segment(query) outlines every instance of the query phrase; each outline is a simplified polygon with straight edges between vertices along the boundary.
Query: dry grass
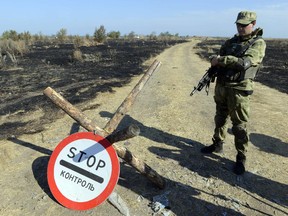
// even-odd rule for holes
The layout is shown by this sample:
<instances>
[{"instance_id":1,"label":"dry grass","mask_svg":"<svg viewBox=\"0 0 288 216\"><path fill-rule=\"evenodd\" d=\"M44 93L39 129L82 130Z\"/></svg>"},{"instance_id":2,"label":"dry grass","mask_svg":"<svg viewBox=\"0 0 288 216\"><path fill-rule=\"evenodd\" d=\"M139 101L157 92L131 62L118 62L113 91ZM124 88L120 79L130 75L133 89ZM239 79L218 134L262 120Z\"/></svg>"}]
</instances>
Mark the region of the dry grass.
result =
<instances>
[{"instance_id":1,"label":"dry grass","mask_svg":"<svg viewBox=\"0 0 288 216\"><path fill-rule=\"evenodd\" d=\"M76 48L73 52L73 60L79 61L82 62L83 60L82 54L81 50L77 49Z\"/></svg>"}]
</instances>

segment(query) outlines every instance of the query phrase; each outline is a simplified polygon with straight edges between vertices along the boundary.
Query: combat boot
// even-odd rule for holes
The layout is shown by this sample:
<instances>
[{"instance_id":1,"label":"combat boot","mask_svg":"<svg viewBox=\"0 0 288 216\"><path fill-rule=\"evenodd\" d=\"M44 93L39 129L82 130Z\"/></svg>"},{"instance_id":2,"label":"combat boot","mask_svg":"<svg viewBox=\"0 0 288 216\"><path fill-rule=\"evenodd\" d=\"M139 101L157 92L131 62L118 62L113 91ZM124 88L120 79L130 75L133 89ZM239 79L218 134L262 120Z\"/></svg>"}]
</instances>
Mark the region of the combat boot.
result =
<instances>
[{"instance_id":1,"label":"combat boot","mask_svg":"<svg viewBox=\"0 0 288 216\"><path fill-rule=\"evenodd\" d=\"M238 153L236 157L236 162L234 168L234 172L235 174L239 175L243 174L246 170L245 169L246 156L242 153L238 152Z\"/></svg>"},{"instance_id":2,"label":"combat boot","mask_svg":"<svg viewBox=\"0 0 288 216\"><path fill-rule=\"evenodd\" d=\"M213 137L212 142L213 140L213 144L209 146L203 147L201 150L202 153L209 154L214 152L218 153L222 153L223 151L223 146L224 142L222 141L216 141Z\"/></svg>"}]
</instances>

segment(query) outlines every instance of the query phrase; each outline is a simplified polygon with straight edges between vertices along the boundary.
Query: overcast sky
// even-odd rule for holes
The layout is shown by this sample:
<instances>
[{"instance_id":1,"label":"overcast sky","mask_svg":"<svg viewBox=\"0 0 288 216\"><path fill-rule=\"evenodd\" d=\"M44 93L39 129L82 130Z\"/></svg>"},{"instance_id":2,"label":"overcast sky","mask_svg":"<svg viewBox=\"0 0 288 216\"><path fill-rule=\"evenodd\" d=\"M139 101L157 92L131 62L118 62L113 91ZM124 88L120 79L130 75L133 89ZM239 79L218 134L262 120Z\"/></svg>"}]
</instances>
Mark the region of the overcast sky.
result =
<instances>
[{"instance_id":1,"label":"overcast sky","mask_svg":"<svg viewBox=\"0 0 288 216\"><path fill-rule=\"evenodd\" d=\"M4 31L13 30L20 32L28 31L32 34L36 34L51 35L55 34L62 28L66 29L69 35L93 35L95 29L103 25L107 32L112 31L120 31L121 35L128 34L133 31L137 34L142 34L147 35L153 33L157 35L162 32L177 33L182 36L232 36L236 33L235 22L238 12L244 10L251 10L256 12L258 17L256 26L264 29L264 37L269 38L288 38L288 0L240 0L236 1L232 0L196 0L117 0L42 0L0 0L1 5L0 20L0 36Z\"/></svg>"}]
</instances>

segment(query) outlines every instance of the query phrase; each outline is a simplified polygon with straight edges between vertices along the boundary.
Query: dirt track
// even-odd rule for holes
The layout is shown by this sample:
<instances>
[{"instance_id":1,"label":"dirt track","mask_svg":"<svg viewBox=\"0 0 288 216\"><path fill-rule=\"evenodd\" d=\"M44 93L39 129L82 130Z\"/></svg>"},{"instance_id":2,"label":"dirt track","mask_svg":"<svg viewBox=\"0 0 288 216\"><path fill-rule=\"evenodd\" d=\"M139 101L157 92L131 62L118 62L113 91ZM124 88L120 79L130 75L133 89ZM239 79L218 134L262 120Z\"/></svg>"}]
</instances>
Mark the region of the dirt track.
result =
<instances>
[{"instance_id":1,"label":"dirt track","mask_svg":"<svg viewBox=\"0 0 288 216\"><path fill-rule=\"evenodd\" d=\"M284 215L288 214L288 161L287 116L288 95L260 84L256 82L256 88L251 103L252 110L251 121L249 126L251 143L249 148L247 173L240 177L233 174L232 169L236 154L233 143L233 136L228 136L224 153L207 156L201 155L199 151L202 146L211 143L211 137L214 127L213 120L215 109L213 98L213 84L207 97L204 91L191 97L189 95L192 88L198 81L209 66L207 62L200 59L193 48L198 40L194 39L190 42L171 47L156 58L163 63L160 70L152 76L138 97L132 109L124 119L119 127L123 127L133 123L138 125L141 130L141 135L118 145L124 145L153 168L167 180L167 186L163 191L156 187L147 179L125 164L121 164L121 174L116 190L127 203L130 209L130 215L152 215L153 212L149 204L156 195L167 194L171 215ZM110 203L106 202L96 208L86 211L73 211L59 205L52 196L47 185L46 172L49 156L57 144L75 129L74 121L62 112L63 117L55 122L46 126L43 132L31 135L23 135L11 140L1 140L0 151L1 160L0 167L2 171L0 179L1 194L0 201L0 215L122 215ZM80 104L78 108L97 107L84 112L102 128L108 120L138 81L140 77L135 77L129 85L119 88L115 88L115 93L102 93L88 103ZM41 110L33 115L42 115ZM152 58L147 64L152 63Z\"/></svg>"}]
</instances>

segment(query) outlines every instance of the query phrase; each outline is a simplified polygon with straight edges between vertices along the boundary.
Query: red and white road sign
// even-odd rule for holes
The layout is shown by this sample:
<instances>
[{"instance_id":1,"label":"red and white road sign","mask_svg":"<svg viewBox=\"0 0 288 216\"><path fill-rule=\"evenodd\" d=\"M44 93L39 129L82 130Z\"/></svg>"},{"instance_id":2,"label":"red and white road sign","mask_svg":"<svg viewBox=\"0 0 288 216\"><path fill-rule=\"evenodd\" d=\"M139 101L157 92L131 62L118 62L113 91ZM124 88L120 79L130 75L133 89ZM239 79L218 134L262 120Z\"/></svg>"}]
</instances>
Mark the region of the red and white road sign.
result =
<instances>
[{"instance_id":1,"label":"red and white road sign","mask_svg":"<svg viewBox=\"0 0 288 216\"><path fill-rule=\"evenodd\" d=\"M113 191L118 181L120 169L118 157L112 145L104 138L91 132L79 132L69 136L60 142L53 152L49 160L47 174L49 187L56 200L65 207L76 210L86 210L95 207L105 201Z\"/></svg>"}]
</instances>

